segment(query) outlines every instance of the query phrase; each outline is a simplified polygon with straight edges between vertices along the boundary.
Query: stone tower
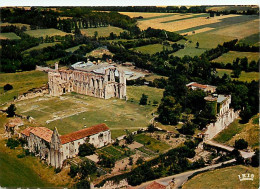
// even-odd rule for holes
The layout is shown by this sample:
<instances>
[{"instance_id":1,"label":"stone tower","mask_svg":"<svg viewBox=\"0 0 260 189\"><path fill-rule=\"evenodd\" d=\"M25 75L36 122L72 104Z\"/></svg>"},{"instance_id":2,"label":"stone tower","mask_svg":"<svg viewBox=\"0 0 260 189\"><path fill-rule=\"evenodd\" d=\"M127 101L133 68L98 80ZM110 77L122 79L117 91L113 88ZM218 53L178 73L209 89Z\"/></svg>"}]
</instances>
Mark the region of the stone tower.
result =
<instances>
[{"instance_id":1,"label":"stone tower","mask_svg":"<svg viewBox=\"0 0 260 189\"><path fill-rule=\"evenodd\" d=\"M55 168L62 167L63 157L62 158L62 153L60 151L61 147L61 143L58 132L57 128L55 126L55 128L52 135L50 143L50 147L49 160L51 165L55 167Z\"/></svg>"}]
</instances>

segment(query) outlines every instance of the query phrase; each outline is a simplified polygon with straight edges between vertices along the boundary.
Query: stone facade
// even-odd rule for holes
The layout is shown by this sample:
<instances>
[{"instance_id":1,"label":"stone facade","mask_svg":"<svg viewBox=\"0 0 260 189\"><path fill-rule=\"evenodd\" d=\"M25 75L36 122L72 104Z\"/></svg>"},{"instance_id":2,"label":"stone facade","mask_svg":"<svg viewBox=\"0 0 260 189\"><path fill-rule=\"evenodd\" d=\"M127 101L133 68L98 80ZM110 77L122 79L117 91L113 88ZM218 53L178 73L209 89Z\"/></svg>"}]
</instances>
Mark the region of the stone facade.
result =
<instances>
[{"instance_id":1,"label":"stone facade","mask_svg":"<svg viewBox=\"0 0 260 189\"><path fill-rule=\"evenodd\" d=\"M28 144L26 147L37 156L47 161L47 163L55 167L62 167L64 160L75 157L78 153L79 146L82 144L87 142L93 144L97 148L102 147L112 142L111 137L111 133L108 127L104 124L100 124L65 135L60 136L56 127L53 132L47 128L43 127L29 127L21 132L23 138L27 140Z\"/></svg>"},{"instance_id":2,"label":"stone facade","mask_svg":"<svg viewBox=\"0 0 260 189\"><path fill-rule=\"evenodd\" d=\"M48 72L49 95L54 96L59 96L68 92L75 92L81 94L107 99L114 97L122 99L126 98L126 80L125 73L116 69L117 68L112 66L108 67L105 67L95 71L73 70L74 69L66 70L59 70L57 64L55 66L55 71ZM116 73L118 73L118 77L116 77ZM116 81L118 78L118 82Z\"/></svg>"}]
</instances>

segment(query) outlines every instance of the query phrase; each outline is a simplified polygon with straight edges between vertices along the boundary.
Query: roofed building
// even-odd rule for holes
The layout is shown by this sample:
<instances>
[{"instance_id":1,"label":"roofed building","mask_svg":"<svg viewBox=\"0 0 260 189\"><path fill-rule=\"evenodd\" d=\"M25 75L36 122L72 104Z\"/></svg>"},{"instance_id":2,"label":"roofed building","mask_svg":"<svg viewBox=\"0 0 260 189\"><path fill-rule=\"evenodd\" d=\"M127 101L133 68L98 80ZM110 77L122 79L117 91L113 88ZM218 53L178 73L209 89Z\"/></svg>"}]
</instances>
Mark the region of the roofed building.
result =
<instances>
[{"instance_id":1,"label":"roofed building","mask_svg":"<svg viewBox=\"0 0 260 189\"><path fill-rule=\"evenodd\" d=\"M59 135L57 128L53 131L45 127L29 127L21 132L23 138L27 139L28 145L26 146L30 152L35 153L35 155L41 157L39 158L44 159L51 165L56 167L62 167L64 160L74 157L78 154L78 150L80 145L87 142L94 145L97 149L111 143L111 132L106 124L100 124L64 135Z\"/></svg>"},{"instance_id":2,"label":"roofed building","mask_svg":"<svg viewBox=\"0 0 260 189\"><path fill-rule=\"evenodd\" d=\"M14 136L12 135L18 134L17 131L17 130L20 126L24 125L24 124L21 118L17 117L11 119L4 125L5 129L5 134L8 138Z\"/></svg>"},{"instance_id":3,"label":"roofed building","mask_svg":"<svg viewBox=\"0 0 260 189\"><path fill-rule=\"evenodd\" d=\"M200 84L196 82L192 82L186 85L186 86L191 89L194 90L195 90L199 89L204 91L205 92L210 93L214 93L216 90L216 86L208 85L206 85Z\"/></svg>"}]
</instances>

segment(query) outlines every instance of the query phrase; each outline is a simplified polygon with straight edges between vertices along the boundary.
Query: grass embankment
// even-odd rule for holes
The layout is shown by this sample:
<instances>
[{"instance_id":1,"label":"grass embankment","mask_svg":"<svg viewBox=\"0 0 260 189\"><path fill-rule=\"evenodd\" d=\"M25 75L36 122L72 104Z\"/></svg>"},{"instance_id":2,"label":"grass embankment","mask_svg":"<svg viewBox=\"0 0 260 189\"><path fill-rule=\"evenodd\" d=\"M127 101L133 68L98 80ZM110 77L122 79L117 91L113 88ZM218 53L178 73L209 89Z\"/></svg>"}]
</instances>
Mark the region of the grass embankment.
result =
<instances>
[{"instance_id":1,"label":"grass embankment","mask_svg":"<svg viewBox=\"0 0 260 189\"><path fill-rule=\"evenodd\" d=\"M248 122L250 123L243 124L239 123L239 119L236 120L232 123L224 130L217 135L214 139L216 141L220 143L223 143L232 146L235 144L235 140L241 139L241 138L248 142L249 145L252 149L259 148L259 122L257 122L258 117L256 116L255 116Z\"/></svg>"},{"instance_id":2,"label":"grass embankment","mask_svg":"<svg viewBox=\"0 0 260 189\"><path fill-rule=\"evenodd\" d=\"M240 78L233 78L231 79L245 82L250 82L254 80L257 81L259 80L259 72L248 72L242 71L240 76L238 77ZM231 76L232 70L226 69L217 69L217 75L221 77L226 73L227 75Z\"/></svg>"},{"instance_id":3,"label":"grass embankment","mask_svg":"<svg viewBox=\"0 0 260 189\"><path fill-rule=\"evenodd\" d=\"M1 73L0 76L0 104L2 104L6 102L12 101L15 95L17 97L18 95L28 91L30 89L40 87L47 83L48 79L46 73L38 71L24 71L26 72L8 73ZM5 84L11 84L13 87L13 89L9 91L5 92L3 88Z\"/></svg>"},{"instance_id":4,"label":"grass embankment","mask_svg":"<svg viewBox=\"0 0 260 189\"><path fill-rule=\"evenodd\" d=\"M247 189L251 189L255 188L255 189L259 188L259 173L258 168L244 166L242 165L235 165L237 166L233 166L219 169L199 174L194 177L186 183L184 184L182 188L185 189L214 188L226 188ZM246 174L250 173L248 174L254 174L254 180L252 181L240 181L238 175Z\"/></svg>"}]
</instances>

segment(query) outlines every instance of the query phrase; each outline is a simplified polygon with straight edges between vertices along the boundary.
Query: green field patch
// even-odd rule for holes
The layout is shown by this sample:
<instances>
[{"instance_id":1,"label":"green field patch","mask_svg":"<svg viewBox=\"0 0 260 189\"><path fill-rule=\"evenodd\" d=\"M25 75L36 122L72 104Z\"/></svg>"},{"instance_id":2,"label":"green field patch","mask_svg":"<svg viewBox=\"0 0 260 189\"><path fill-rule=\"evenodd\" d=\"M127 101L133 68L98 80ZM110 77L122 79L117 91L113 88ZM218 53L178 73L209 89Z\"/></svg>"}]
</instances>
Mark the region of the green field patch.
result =
<instances>
[{"instance_id":1,"label":"green field patch","mask_svg":"<svg viewBox=\"0 0 260 189\"><path fill-rule=\"evenodd\" d=\"M127 31L120 28L112 26L107 26L109 27L101 27L95 28L81 29L81 33L84 35L89 36L94 36L94 35L97 30L98 34L98 37L108 37L110 34L112 32L117 35L121 34L119 33L125 31Z\"/></svg>"},{"instance_id":2,"label":"green field patch","mask_svg":"<svg viewBox=\"0 0 260 189\"><path fill-rule=\"evenodd\" d=\"M168 78L168 77L155 74L152 74L147 76L144 78L148 81L154 81L154 79L159 79L163 78L167 80Z\"/></svg>"},{"instance_id":3,"label":"green field patch","mask_svg":"<svg viewBox=\"0 0 260 189\"><path fill-rule=\"evenodd\" d=\"M260 45L259 40L260 42L259 37L260 33L255 33L257 34L254 34L240 40L239 43L242 44L251 45L258 46Z\"/></svg>"},{"instance_id":4,"label":"green field patch","mask_svg":"<svg viewBox=\"0 0 260 189\"><path fill-rule=\"evenodd\" d=\"M26 24L18 23L10 23L6 22L4 23L0 23L0 27L9 26L13 25L14 26L21 28L21 27L25 26L27 30L30 30L30 25Z\"/></svg>"},{"instance_id":5,"label":"green field patch","mask_svg":"<svg viewBox=\"0 0 260 189\"><path fill-rule=\"evenodd\" d=\"M65 50L67 52L71 52L72 53L80 48L82 45L79 45L72 47Z\"/></svg>"},{"instance_id":6,"label":"green field patch","mask_svg":"<svg viewBox=\"0 0 260 189\"><path fill-rule=\"evenodd\" d=\"M156 154L152 151L143 146L137 149L138 150L147 155L148 156L152 156Z\"/></svg>"},{"instance_id":7,"label":"green field patch","mask_svg":"<svg viewBox=\"0 0 260 189\"><path fill-rule=\"evenodd\" d=\"M33 30L25 31L25 33L33 37L39 38L42 37L46 38L44 37L48 36L50 37L53 36L58 35L60 36L71 35L71 33L67 33L57 29L51 28L47 29L41 29Z\"/></svg>"},{"instance_id":8,"label":"green field patch","mask_svg":"<svg viewBox=\"0 0 260 189\"><path fill-rule=\"evenodd\" d=\"M155 54L155 53L163 51L163 49L173 50L171 49L173 48L169 46L165 46L161 44L150 44L152 45L147 45L134 48L129 49L132 50L140 52L144 54Z\"/></svg>"},{"instance_id":9,"label":"green field patch","mask_svg":"<svg viewBox=\"0 0 260 189\"><path fill-rule=\"evenodd\" d=\"M54 45L61 43L59 42L55 42L51 43L45 43L39 44L39 45L28 49L22 52L29 52L33 50L38 50L48 47L56 46Z\"/></svg>"},{"instance_id":10,"label":"green field patch","mask_svg":"<svg viewBox=\"0 0 260 189\"><path fill-rule=\"evenodd\" d=\"M8 32L10 33L0 33L0 39L4 39L17 40L22 39L14 33L12 32Z\"/></svg>"},{"instance_id":11,"label":"green field patch","mask_svg":"<svg viewBox=\"0 0 260 189\"><path fill-rule=\"evenodd\" d=\"M186 47L183 49L181 49L176 52L175 52L169 55L171 55L181 57L181 58L185 56L186 55L193 57L195 56L199 56L208 49L199 48L191 47Z\"/></svg>"},{"instance_id":12,"label":"green field patch","mask_svg":"<svg viewBox=\"0 0 260 189\"><path fill-rule=\"evenodd\" d=\"M117 161L124 158L134 154L131 150L127 148L123 148L119 146L111 146L113 145L105 147L104 147L100 149L97 150L98 155L99 154L103 154L106 155L110 157L112 157Z\"/></svg>"},{"instance_id":13,"label":"green field patch","mask_svg":"<svg viewBox=\"0 0 260 189\"><path fill-rule=\"evenodd\" d=\"M15 95L16 97L20 94L22 94L33 88L37 88L42 86L45 84L47 84L48 78L47 74L43 72L37 71L24 71L26 72L8 73L1 73L0 75L0 104L13 100L13 99ZM13 87L13 89L6 92L1 87L2 87L7 84L11 84Z\"/></svg>"},{"instance_id":14,"label":"green field patch","mask_svg":"<svg viewBox=\"0 0 260 189\"><path fill-rule=\"evenodd\" d=\"M257 52L242 52L234 51L230 51L228 52L223 54L219 57L211 61L221 63L225 63L224 64L230 63L232 64L235 59L236 61L236 58L240 58L241 59L245 57L249 58L248 59L248 62L250 62L254 60L254 61L258 61L259 59L259 53Z\"/></svg>"},{"instance_id":15,"label":"green field patch","mask_svg":"<svg viewBox=\"0 0 260 189\"><path fill-rule=\"evenodd\" d=\"M160 23L169 23L177 21L185 20L190 19L201 17L206 17L210 15L207 13L203 13L201 14L193 14L191 15L193 16L189 17L178 19L171 20L162 22ZM187 14L182 14L185 15Z\"/></svg>"},{"instance_id":16,"label":"green field patch","mask_svg":"<svg viewBox=\"0 0 260 189\"><path fill-rule=\"evenodd\" d=\"M144 134L139 134L134 136L134 140L144 145L145 145L145 147L157 153L159 152L163 152L169 149L170 147L169 145L165 143L148 136Z\"/></svg>"},{"instance_id":17,"label":"green field patch","mask_svg":"<svg viewBox=\"0 0 260 189\"><path fill-rule=\"evenodd\" d=\"M140 19L137 21L151 20L160 18L171 17L176 15L178 14L167 14L163 15L160 15L146 18Z\"/></svg>"},{"instance_id":18,"label":"green field patch","mask_svg":"<svg viewBox=\"0 0 260 189\"><path fill-rule=\"evenodd\" d=\"M259 80L259 72L248 72L242 71L240 76L238 77L240 78L233 78L231 79L245 82L250 82L254 80L257 81ZM217 75L221 77L225 74L229 75L230 77L232 74L232 70L226 69L217 69Z\"/></svg>"},{"instance_id":19,"label":"green field patch","mask_svg":"<svg viewBox=\"0 0 260 189\"><path fill-rule=\"evenodd\" d=\"M219 169L210 171L203 173L197 175L190 180L185 183L182 188L184 189L199 188L240 188L249 189L258 188L259 186L259 172L258 168L256 168L249 166L239 165L235 165L237 166L233 166ZM240 181L238 175L245 174L247 173L252 174L254 174L254 178L253 181Z\"/></svg>"}]
</instances>

